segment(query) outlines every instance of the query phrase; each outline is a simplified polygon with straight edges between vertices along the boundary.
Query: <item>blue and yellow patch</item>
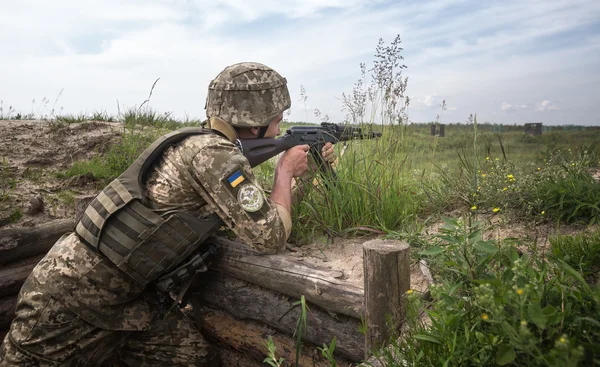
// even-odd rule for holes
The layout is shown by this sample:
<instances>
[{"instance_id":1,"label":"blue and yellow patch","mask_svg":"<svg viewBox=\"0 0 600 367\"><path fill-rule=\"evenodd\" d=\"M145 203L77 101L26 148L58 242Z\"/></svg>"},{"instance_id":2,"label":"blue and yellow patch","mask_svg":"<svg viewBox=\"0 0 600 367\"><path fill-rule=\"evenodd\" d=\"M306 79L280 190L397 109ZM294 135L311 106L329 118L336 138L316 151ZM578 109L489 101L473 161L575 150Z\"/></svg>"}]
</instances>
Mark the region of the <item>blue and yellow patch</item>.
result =
<instances>
[{"instance_id":1,"label":"blue and yellow patch","mask_svg":"<svg viewBox=\"0 0 600 367\"><path fill-rule=\"evenodd\" d=\"M227 179L230 185L234 188L238 185L246 179L244 177L239 170L234 173Z\"/></svg>"}]
</instances>

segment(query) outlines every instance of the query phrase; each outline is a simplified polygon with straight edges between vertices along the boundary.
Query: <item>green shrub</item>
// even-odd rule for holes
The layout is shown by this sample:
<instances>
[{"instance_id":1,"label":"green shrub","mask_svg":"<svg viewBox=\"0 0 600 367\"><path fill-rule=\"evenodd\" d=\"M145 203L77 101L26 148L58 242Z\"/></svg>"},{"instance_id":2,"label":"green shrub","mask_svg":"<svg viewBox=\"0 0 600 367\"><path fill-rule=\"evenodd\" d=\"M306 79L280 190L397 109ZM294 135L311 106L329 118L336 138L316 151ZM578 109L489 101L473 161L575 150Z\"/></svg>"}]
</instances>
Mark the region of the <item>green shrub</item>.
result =
<instances>
[{"instance_id":1,"label":"green shrub","mask_svg":"<svg viewBox=\"0 0 600 367\"><path fill-rule=\"evenodd\" d=\"M488 156L476 160L466 153L459 154L461 165L457 173L450 170L440 170L442 174L441 179L447 191L437 193L437 197L461 202L465 206L473 207L479 212L509 212L512 219L552 218L567 223L581 221L589 224L598 223L600 219L600 182L593 178L589 170L597 167L598 163L594 155L585 150L572 151L568 149L567 153L559 151L548 156L543 164L506 160L502 158Z\"/></svg>"},{"instance_id":2,"label":"green shrub","mask_svg":"<svg viewBox=\"0 0 600 367\"><path fill-rule=\"evenodd\" d=\"M433 301L424 304L416 293L408 294L409 314L406 321L408 326L401 339L392 340L392 348L381 352L379 356L386 366L471 366L494 365L551 366L590 366L600 364L600 287L593 288L587 284L580 273L560 259L546 260L537 256L522 255L513 241L496 242L482 240L482 224L460 220L448 219L436 241L420 255L427 257L438 283L430 288ZM417 316L423 307L431 322L421 322Z\"/></svg>"}]
</instances>

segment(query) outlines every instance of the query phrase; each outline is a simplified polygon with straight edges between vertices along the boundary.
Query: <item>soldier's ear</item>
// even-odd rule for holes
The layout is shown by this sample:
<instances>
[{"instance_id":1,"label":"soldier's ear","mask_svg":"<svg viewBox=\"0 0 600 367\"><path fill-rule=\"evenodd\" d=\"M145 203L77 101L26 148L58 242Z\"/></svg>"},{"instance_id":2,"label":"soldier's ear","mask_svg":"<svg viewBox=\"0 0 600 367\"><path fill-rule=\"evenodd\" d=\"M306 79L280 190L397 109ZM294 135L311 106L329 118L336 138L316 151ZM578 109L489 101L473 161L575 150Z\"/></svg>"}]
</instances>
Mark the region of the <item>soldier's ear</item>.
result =
<instances>
[{"instance_id":1,"label":"soldier's ear","mask_svg":"<svg viewBox=\"0 0 600 367\"><path fill-rule=\"evenodd\" d=\"M260 128L258 127L250 127L250 132L254 137L258 137L260 132Z\"/></svg>"}]
</instances>

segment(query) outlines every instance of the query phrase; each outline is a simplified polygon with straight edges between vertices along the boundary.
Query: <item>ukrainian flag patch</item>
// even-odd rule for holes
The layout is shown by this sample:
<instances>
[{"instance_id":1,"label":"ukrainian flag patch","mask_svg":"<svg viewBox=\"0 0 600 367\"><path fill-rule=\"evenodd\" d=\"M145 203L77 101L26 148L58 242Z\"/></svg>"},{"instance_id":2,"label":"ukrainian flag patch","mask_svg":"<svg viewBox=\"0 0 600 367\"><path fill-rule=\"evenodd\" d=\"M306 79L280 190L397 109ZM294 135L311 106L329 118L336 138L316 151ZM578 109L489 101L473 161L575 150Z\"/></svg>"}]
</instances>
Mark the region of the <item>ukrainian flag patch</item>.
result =
<instances>
[{"instance_id":1,"label":"ukrainian flag patch","mask_svg":"<svg viewBox=\"0 0 600 367\"><path fill-rule=\"evenodd\" d=\"M239 170L234 173L227 179L231 186L234 188L238 185L246 179L244 177Z\"/></svg>"}]
</instances>

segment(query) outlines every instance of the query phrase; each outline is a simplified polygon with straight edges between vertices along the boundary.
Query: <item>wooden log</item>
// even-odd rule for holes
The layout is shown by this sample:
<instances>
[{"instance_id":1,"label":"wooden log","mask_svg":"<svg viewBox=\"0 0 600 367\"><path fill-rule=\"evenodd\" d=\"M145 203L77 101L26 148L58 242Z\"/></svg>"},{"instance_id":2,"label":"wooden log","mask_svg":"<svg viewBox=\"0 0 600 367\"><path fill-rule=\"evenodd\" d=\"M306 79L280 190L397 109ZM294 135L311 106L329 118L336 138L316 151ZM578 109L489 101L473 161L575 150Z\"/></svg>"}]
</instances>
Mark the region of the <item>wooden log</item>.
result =
<instances>
[{"instance_id":1,"label":"wooden log","mask_svg":"<svg viewBox=\"0 0 600 367\"><path fill-rule=\"evenodd\" d=\"M22 285L33 269L37 264L45 255L44 254L38 255L4 266L0 271L0 297L11 295L18 293Z\"/></svg>"},{"instance_id":2,"label":"wooden log","mask_svg":"<svg viewBox=\"0 0 600 367\"><path fill-rule=\"evenodd\" d=\"M290 366L295 364L295 342L292 338L278 333L273 329L254 322L238 320L226 312L203 307L204 325L203 333L210 339L222 346L228 347L240 352L256 361L262 362L267 356L266 344L268 337L271 335L276 346L276 356L284 358ZM316 348L305 344L301 349L298 367L329 367L330 365ZM341 367L350 367L349 363L340 357L336 364Z\"/></svg>"},{"instance_id":3,"label":"wooden log","mask_svg":"<svg viewBox=\"0 0 600 367\"><path fill-rule=\"evenodd\" d=\"M0 298L0 329L8 329L12 321L15 316L15 309L17 301L17 295L12 295L4 298Z\"/></svg>"},{"instance_id":4,"label":"wooden log","mask_svg":"<svg viewBox=\"0 0 600 367\"><path fill-rule=\"evenodd\" d=\"M204 302L227 311L239 319L250 320L265 324L281 332L291 336L296 328L296 324L301 314L301 307L293 304L298 298L290 299L277 293L218 272L212 272L207 280L207 284L201 293ZM361 361L364 355L364 336L359 330L360 320L343 315L330 314L317 306L309 305L307 317L307 327L304 338L308 342L318 346L327 345L336 337L337 345L335 351L352 361Z\"/></svg>"},{"instance_id":5,"label":"wooden log","mask_svg":"<svg viewBox=\"0 0 600 367\"><path fill-rule=\"evenodd\" d=\"M365 318L367 325L367 333L365 339L365 346L366 358L374 351L387 344L394 332L399 332L405 311L403 303L405 294L410 288L410 262L409 245L402 241L376 239L364 243L363 248L365 310Z\"/></svg>"},{"instance_id":6,"label":"wooden log","mask_svg":"<svg viewBox=\"0 0 600 367\"><path fill-rule=\"evenodd\" d=\"M220 358L221 366L236 367L264 367L265 365L241 353L231 349L222 349L218 350Z\"/></svg>"},{"instance_id":7,"label":"wooden log","mask_svg":"<svg viewBox=\"0 0 600 367\"><path fill-rule=\"evenodd\" d=\"M34 227L24 227L5 229L0 229L0 265L6 264L33 256L46 253L62 235L74 229L75 223L73 219L59 219Z\"/></svg>"},{"instance_id":8,"label":"wooden log","mask_svg":"<svg viewBox=\"0 0 600 367\"><path fill-rule=\"evenodd\" d=\"M297 299L302 295L311 303L315 304L329 311L346 315L360 319L362 314L364 293L362 289L342 280L343 273L317 265L305 263L298 259L282 255L274 255L264 256L242 244L219 237L210 238L210 242L218 244L222 252L221 258L214 263L214 268L221 272Z\"/></svg>"}]
</instances>

